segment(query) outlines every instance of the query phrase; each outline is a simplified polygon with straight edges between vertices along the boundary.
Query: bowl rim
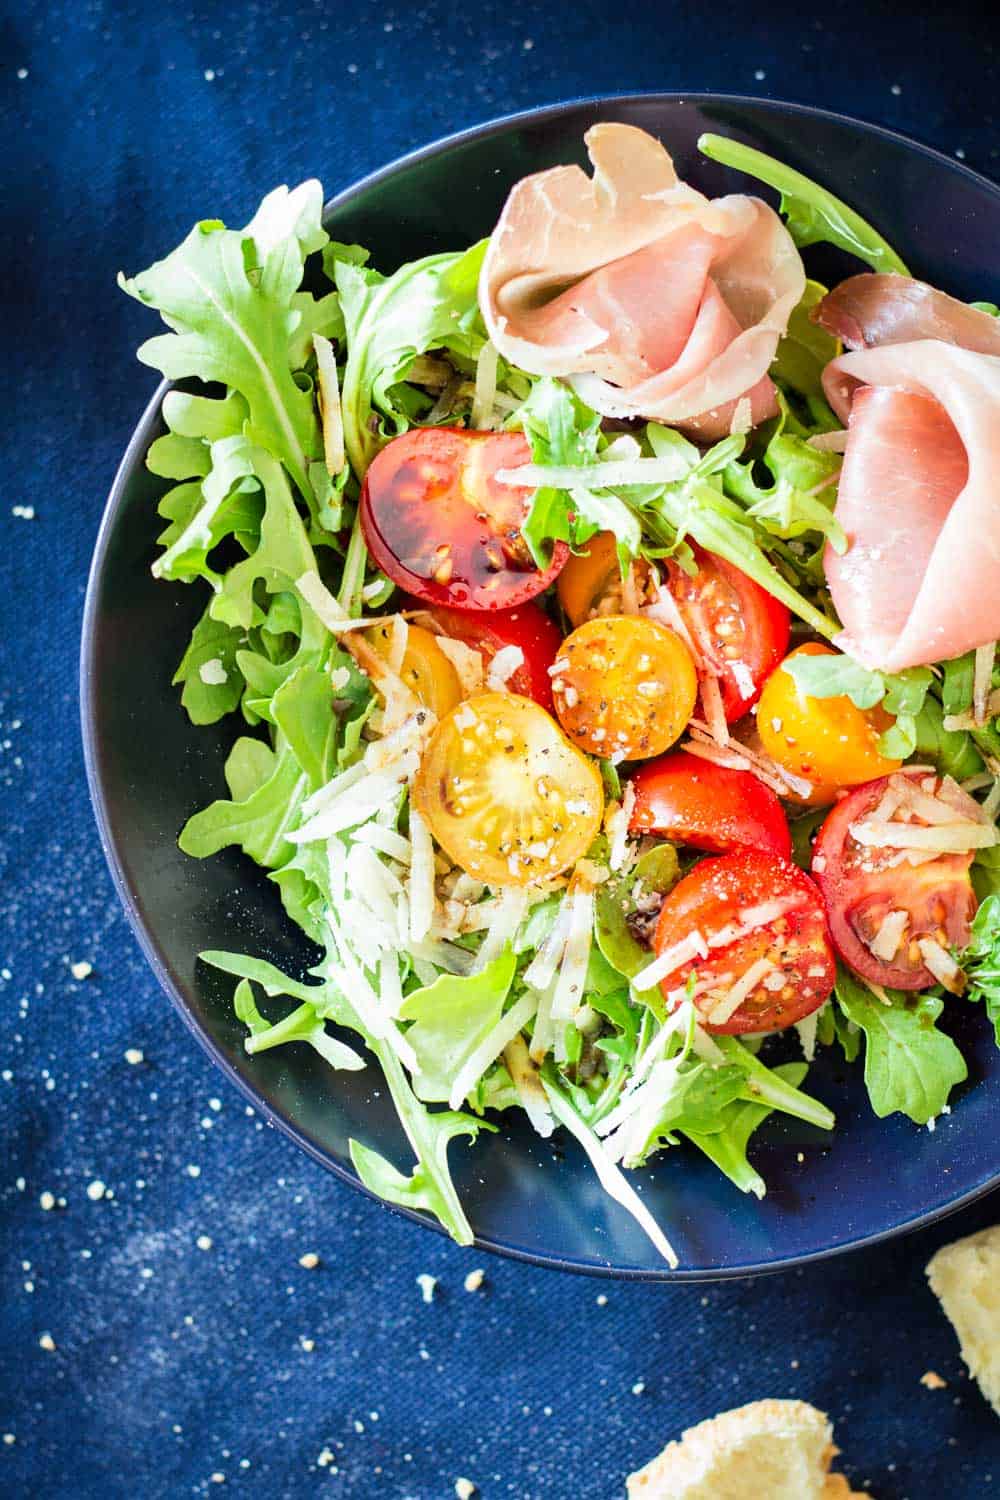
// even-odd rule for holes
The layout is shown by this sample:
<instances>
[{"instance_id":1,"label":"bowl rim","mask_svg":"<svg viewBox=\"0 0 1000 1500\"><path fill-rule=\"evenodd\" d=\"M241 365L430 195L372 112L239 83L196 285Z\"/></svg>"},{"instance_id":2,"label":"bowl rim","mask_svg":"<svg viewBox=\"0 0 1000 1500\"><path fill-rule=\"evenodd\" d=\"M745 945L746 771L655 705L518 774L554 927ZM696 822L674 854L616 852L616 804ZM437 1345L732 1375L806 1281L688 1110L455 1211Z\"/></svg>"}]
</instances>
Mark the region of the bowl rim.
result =
<instances>
[{"instance_id":1,"label":"bowl rim","mask_svg":"<svg viewBox=\"0 0 1000 1500\"><path fill-rule=\"evenodd\" d=\"M115 471L99 524L88 575L81 630L79 681L81 731L87 784L103 852L117 893L139 947L175 1010L208 1056L260 1115L338 1179L394 1214L446 1237L448 1232L435 1219L408 1208L386 1202L368 1188L349 1167L327 1154L289 1119L272 1109L250 1078L232 1064L221 1047L199 1023L183 989L175 979L142 911L140 899L114 838L108 801L103 784L97 706L98 602L107 554L132 473L142 462L161 414L163 399L175 383L160 380L144 408ZM589 106L600 108L621 104L729 104L829 120L894 143L938 163L1000 199L1000 185L959 160L900 131L842 112L783 100L709 90L635 91L581 95L499 116L442 136L401 156L350 183L324 202L323 219L368 189L406 169L467 142L488 139L520 125L551 121ZM473 1243L476 1248L535 1266L607 1279L642 1282L703 1282L742 1279L779 1273L873 1246L928 1226L966 1207L1000 1186L1000 1163L992 1177L952 1199L895 1224L842 1243L766 1261L710 1268L626 1267L527 1250L475 1233Z\"/></svg>"}]
</instances>

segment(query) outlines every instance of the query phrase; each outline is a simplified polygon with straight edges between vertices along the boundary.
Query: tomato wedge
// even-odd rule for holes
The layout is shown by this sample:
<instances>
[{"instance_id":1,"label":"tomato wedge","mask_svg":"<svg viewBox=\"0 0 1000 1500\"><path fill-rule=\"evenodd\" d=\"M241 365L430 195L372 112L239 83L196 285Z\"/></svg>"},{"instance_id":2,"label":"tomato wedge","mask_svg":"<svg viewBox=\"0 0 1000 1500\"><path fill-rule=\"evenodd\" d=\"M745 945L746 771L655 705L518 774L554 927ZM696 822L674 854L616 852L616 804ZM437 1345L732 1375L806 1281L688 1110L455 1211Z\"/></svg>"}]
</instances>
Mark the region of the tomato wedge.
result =
<instances>
[{"instance_id":1,"label":"tomato wedge","mask_svg":"<svg viewBox=\"0 0 1000 1500\"><path fill-rule=\"evenodd\" d=\"M636 798L629 828L632 833L650 833L715 853L726 853L741 847L767 851L788 861L791 857L791 840L786 816L775 793L749 772L719 766L679 749L645 764L630 780Z\"/></svg>"},{"instance_id":2,"label":"tomato wedge","mask_svg":"<svg viewBox=\"0 0 1000 1500\"><path fill-rule=\"evenodd\" d=\"M552 684L557 718L574 743L593 754L618 760L650 757L661 753L676 741L690 718L697 694L697 678L690 652L679 636L665 626L639 615L619 615L588 620L564 640L556 661Z\"/></svg>"},{"instance_id":3,"label":"tomato wedge","mask_svg":"<svg viewBox=\"0 0 1000 1500\"><path fill-rule=\"evenodd\" d=\"M481 614L438 607L429 610L428 614L441 633L481 652L487 672L498 651L505 647L519 647L524 659L507 680L506 686L510 691L533 699L549 712L553 711L550 669L562 644L562 635L557 625L537 603L529 602L514 609Z\"/></svg>"},{"instance_id":4,"label":"tomato wedge","mask_svg":"<svg viewBox=\"0 0 1000 1500\"><path fill-rule=\"evenodd\" d=\"M462 693L460 680L454 666L440 649L432 632L411 623L407 628L405 647L399 669L399 676L421 702L439 718L461 701ZM393 629L391 623L385 622L375 626L365 634L367 641L383 660L391 662L393 646Z\"/></svg>"},{"instance_id":5,"label":"tomato wedge","mask_svg":"<svg viewBox=\"0 0 1000 1500\"><path fill-rule=\"evenodd\" d=\"M838 788L859 785L899 769L901 762L882 756L878 748L879 737L894 721L879 705L863 712L846 696L818 698L802 693L784 663L768 677L759 701L756 718L757 731L763 749L781 767L813 784L813 793L807 800L818 807L831 803ZM831 648L819 642L807 642L792 652L786 661L802 656L835 655Z\"/></svg>"},{"instance_id":6,"label":"tomato wedge","mask_svg":"<svg viewBox=\"0 0 1000 1500\"><path fill-rule=\"evenodd\" d=\"M600 828L603 811L603 788L599 768L570 743L553 719L533 700L503 692L482 694L467 700L441 720L432 733L413 786L413 802L439 844L462 870L492 885L523 885L558 874L584 855Z\"/></svg>"},{"instance_id":7,"label":"tomato wedge","mask_svg":"<svg viewBox=\"0 0 1000 1500\"><path fill-rule=\"evenodd\" d=\"M555 542L549 567L538 570L520 532L534 491L500 484L495 477L498 470L515 468L531 461L530 446L519 432L478 432L457 428L412 429L391 441L373 460L365 476L360 499L362 532L375 563L399 586L430 604L465 610L490 611L514 607L539 594L555 580L570 553L565 542Z\"/></svg>"},{"instance_id":8,"label":"tomato wedge","mask_svg":"<svg viewBox=\"0 0 1000 1500\"><path fill-rule=\"evenodd\" d=\"M661 981L670 1008L677 1008L691 979L693 997L707 1031L725 1034L777 1031L798 1022L821 1006L831 993L837 972L821 898L810 878L795 866L768 853L746 850L702 861L664 898L654 939L658 956L677 951L678 963Z\"/></svg>"},{"instance_id":9,"label":"tomato wedge","mask_svg":"<svg viewBox=\"0 0 1000 1500\"><path fill-rule=\"evenodd\" d=\"M693 544L697 573L688 576L675 560L667 563L667 585L698 651L702 665L717 677L727 723L740 719L757 700L766 680L787 651L790 634L790 613L787 607L729 562Z\"/></svg>"},{"instance_id":10,"label":"tomato wedge","mask_svg":"<svg viewBox=\"0 0 1000 1500\"><path fill-rule=\"evenodd\" d=\"M973 852L940 854L914 866L900 849L861 844L850 830L877 813L891 823L901 810L909 826L926 826L920 812L920 796L935 796L942 784L928 771L905 770L855 788L837 803L822 825L813 847L812 872L826 902L831 934L838 953L865 981L906 991L927 988L936 982L919 947L920 939L931 939L944 948L965 948L969 941L969 927L977 905L970 877ZM893 813L891 803L909 783L917 794L914 811L903 805Z\"/></svg>"}]
</instances>

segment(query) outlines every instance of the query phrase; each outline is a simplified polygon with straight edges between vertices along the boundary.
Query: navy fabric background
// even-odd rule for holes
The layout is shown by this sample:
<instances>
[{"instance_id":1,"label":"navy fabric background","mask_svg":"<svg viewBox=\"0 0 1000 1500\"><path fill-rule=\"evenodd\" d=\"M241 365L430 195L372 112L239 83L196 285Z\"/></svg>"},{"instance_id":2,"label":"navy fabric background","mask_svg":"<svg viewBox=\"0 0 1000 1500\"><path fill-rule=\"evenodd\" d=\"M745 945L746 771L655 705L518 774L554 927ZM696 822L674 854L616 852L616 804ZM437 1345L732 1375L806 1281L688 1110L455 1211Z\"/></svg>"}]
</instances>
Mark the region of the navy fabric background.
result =
<instances>
[{"instance_id":1,"label":"navy fabric background","mask_svg":"<svg viewBox=\"0 0 1000 1500\"><path fill-rule=\"evenodd\" d=\"M340 1187L255 1118L194 1045L148 973L116 903L90 818L77 731L76 648L89 552L114 466L154 380L131 356L152 322L114 289L114 271L141 269L205 215L241 222L271 185L318 174L329 192L423 141L502 112L586 92L714 88L822 104L904 129L997 175L998 53L963 0L924 20L903 6L795 5L601 3L378 6L368 0L194 5L28 2L8 11L0 54L0 211L3 215L4 483L0 508L0 872L0 1120L4 1152L0 1185L0 1494L104 1500L232 1493L267 1500L316 1494L446 1500L464 1475L490 1500L598 1500L623 1493L622 1477L687 1424L758 1396L803 1396L832 1413L847 1470L882 1500L1000 1495L1000 1426L962 1370L954 1338L925 1285L922 1267L937 1244L1000 1218L996 1199L916 1237L793 1275L738 1284L660 1288L577 1279L465 1253ZM440 1278L434 1302L424 1304L416 1276ZM483 1289L463 1290L466 1272L483 1264ZM933 1392L918 1381L931 1368L949 1383ZM92 977L74 981L71 964L90 961ZM98 1180L111 1191L95 1202L86 1187Z\"/></svg>"}]
</instances>

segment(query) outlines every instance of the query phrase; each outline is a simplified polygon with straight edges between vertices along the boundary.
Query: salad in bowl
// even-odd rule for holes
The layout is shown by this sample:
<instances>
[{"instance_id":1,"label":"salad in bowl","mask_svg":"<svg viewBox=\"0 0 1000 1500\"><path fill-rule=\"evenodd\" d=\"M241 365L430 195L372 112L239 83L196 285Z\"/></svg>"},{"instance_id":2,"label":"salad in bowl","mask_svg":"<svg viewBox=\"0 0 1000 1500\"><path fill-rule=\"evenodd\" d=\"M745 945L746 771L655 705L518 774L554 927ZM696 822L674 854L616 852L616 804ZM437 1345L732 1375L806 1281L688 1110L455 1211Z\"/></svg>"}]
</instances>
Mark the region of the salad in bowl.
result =
<instances>
[{"instance_id":1,"label":"salad in bowl","mask_svg":"<svg viewBox=\"0 0 1000 1500\"><path fill-rule=\"evenodd\" d=\"M205 608L176 670L182 708L196 725L237 717L242 727L220 772L227 794L191 816L180 848L201 860L233 845L269 872L288 916L316 946L316 964L297 978L258 954L206 950L201 959L229 976L250 1055L293 1042L314 1049L332 1069L380 1068L416 1160L397 1164L355 1139L351 1159L364 1185L390 1202L433 1215L460 1243L473 1237L449 1168L449 1149L518 1109L543 1138L563 1129L578 1139L605 1190L635 1217L671 1266L670 1225L654 1220L629 1174L674 1146L703 1153L740 1191L762 1197L767 1186L747 1155L753 1132L775 1111L832 1131L835 1116L807 1087L818 1047L863 1067L873 1110L932 1127L968 1068L940 1017L977 1001L1000 1031L1000 664L1000 548L991 495L1000 393L1000 323L992 304L965 304L915 279L877 231L819 185L757 150L720 136L702 137L703 152L782 193L780 212L750 193L710 199L679 179L664 144L636 127L603 122L586 134L593 172L561 165L516 182L489 239L381 272L362 247L329 240L317 181L271 193L241 231L203 220L169 257L121 284L168 325L138 355L173 381L146 465L168 488L155 577L204 590ZM831 289L807 277L800 250L825 239L858 259L859 271Z\"/></svg>"}]
</instances>

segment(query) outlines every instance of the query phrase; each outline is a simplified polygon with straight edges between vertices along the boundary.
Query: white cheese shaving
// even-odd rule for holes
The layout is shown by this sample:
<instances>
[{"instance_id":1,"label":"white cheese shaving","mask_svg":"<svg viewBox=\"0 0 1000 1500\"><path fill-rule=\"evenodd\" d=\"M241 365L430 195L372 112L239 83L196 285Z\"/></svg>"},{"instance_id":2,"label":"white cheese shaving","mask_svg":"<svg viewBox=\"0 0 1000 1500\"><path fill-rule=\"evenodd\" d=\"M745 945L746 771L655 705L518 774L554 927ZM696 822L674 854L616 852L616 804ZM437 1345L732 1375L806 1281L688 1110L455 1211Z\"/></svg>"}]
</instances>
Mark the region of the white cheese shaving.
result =
<instances>
[{"instance_id":1,"label":"white cheese shaving","mask_svg":"<svg viewBox=\"0 0 1000 1500\"><path fill-rule=\"evenodd\" d=\"M734 407L729 429L730 435L739 435L750 431L753 424L752 417L752 408L750 400L746 395L737 400Z\"/></svg>"},{"instance_id":2,"label":"white cheese shaving","mask_svg":"<svg viewBox=\"0 0 1000 1500\"><path fill-rule=\"evenodd\" d=\"M720 686L716 674L706 670L699 679L699 690L706 721L712 738L719 746L724 748L729 745L730 739Z\"/></svg>"},{"instance_id":3,"label":"white cheese shaving","mask_svg":"<svg viewBox=\"0 0 1000 1500\"><path fill-rule=\"evenodd\" d=\"M961 993L965 985L965 977L962 969L942 945L932 938L923 937L917 939L917 944L928 970L945 988L954 993Z\"/></svg>"},{"instance_id":4,"label":"white cheese shaving","mask_svg":"<svg viewBox=\"0 0 1000 1500\"><path fill-rule=\"evenodd\" d=\"M471 425L477 429L487 429L493 426L495 397L497 382L498 351L492 341L487 340L477 358L475 377L475 387L471 415Z\"/></svg>"},{"instance_id":5,"label":"white cheese shaving","mask_svg":"<svg viewBox=\"0 0 1000 1500\"><path fill-rule=\"evenodd\" d=\"M666 583L660 579L655 600L640 612L647 617L672 629L683 641L691 653L696 666L700 665L700 656L697 646L690 633L677 604Z\"/></svg>"},{"instance_id":6,"label":"white cheese shaving","mask_svg":"<svg viewBox=\"0 0 1000 1500\"><path fill-rule=\"evenodd\" d=\"M442 634L437 634L437 645L454 667L458 676L463 696L468 697L476 695L483 690L485 678L483 653L461 641Z\"/></svg>"},{"instance_id":7,"label":"white cheese shaving","mask_svg":"<svg viewBox=\"0 0 1000 1500\"><path fill-rule=\"evenodd\" d=\"M565 948L570 918L569 895L563 898L553 923L534 956L523 977L527 986L539 991L547 990L554 979Z\"/></svg>"},{"instance_id":8,"label":"white cheese shaving","mask_svg":"<svg viewBox=\"0 0 1000 1500\"><path fill-rule=\"evenodd\" d=\"M894 910L886 913L874 935L867 945L874 956L885 962L890 962L894 959L902 944L906 928L909 922L909 913L904 910Z\"/></svg>"},{"instance_id":9,"label":"white cheese shaving","mask_svg":"<svg viewBox=\"0 0 1000 1500\"><path fill-rule=\"evenodd\" d=\"M374 1038L385 1041L411 1073L416 1071L417 1061L412 1045L408 1043L372 988L356 959L347 939L328 908L327 925L338 961L336 979L349 1004L353 1007L362 1025Z\"/></svg>"},{"instance_id":10,"label":"white cheese shaving","mask_svg":"<svg viewBox=\"0 0 1000 1500\"><path fill-rule=\"evenodd\" d=\"M209 686L223 685L228 679L228 672L219 658L214 658L201 664L199 668L199 676L202 682Z\"/></svg>"},{"instance_id":11,"label":"white cheese shaving","mask_svg":"<svg viewBox=\"0 0 1000 1500\"><path fill-rule=\"evenodd\" d=\"M973 705L973 719L976 726L981 726L986 722L988 698L990 692L997 642L993 641L976 648L974 660Z\"/></svg>"},{"instance_id":12,"label":"white cheese shaving","mask_svg":"<svg viewBox=\"0 0 1000 1500\"><path fill-rule=\"evenodd\" d=\"M708 949L702 934L695 929L677 943L666 949L632 978L632 984L635 989L642 990L652 988L685 963L696 957L706 958Z\"/></svg>"},{"instance_id":13,"label":"white cheese shaving","mask_svg":"<svg viewBox=\"0 0 1000 1500\"><path fill-rule=\"evenodd\" d=\"M794 1024L803 1052L804 1057L807 1062L812 1063L815 1056L817 1029L820 1010L818 1009Z\"/></svg>"},{"instance_id":14,"label":"white cheese shaving","mask_svg":"<svg viewBox=\"0 0 1000 1500\"><path fill-rule=\"evenodd\" d=\"M555 985L554 978L544 991L538 992L538 1008L535 1017L529 1049L529 1056L534 1063L541 1064L552 1047L554 1036L554 1024L552 1019L551 1008Z\"/></svg>"},{"instance_id":15,"label":"white cheese shaving","mask_svg":"<svg viewBox=\"0 0 1000 1500\"><path fill-rule=\"evenodd\" d=\"M722 997L711 1006L707 1013L709 1021L714 1025L722 1025L729 1021L743 1002L766 976L774 971L776 966L772 960L762 957L752 964Z\"/></svg>"},{"instance_id":16,"label":"white cheese shaving","mask_svg":"<svg viewBox=\"0 0 1000 1500\"><path fill-rule=\"evenodd\" d=\"M998 843L998 833L996 828L969 822L958 822L928 826L895 822L881 822L871 819L850 825L850 833L857 842L868 847L904 849L931 850L941 853L964 853L976 849L992 847Z\"/></svg>"},{"instance_id":17,"label":"white cheese shaving","mask_svg":"<svg viewBox=\"0 0 1000 1500\"><path fill-rule=\"evenodd\" d=\"M411 861L408 890L409 902L409 935L412 942L419 943L428 935L433 921L435 904L434 869L434 853L431 835L423 818L411 804L409 814Z\"/></svg>"},{"instance_id":18,"label":"white cheese shaving","mask_svg":"<svg viewBox=\"0 0 1000 1500\"><path fill-rule=\"evenodd\" d=\"M812 783L785 770L762 751L754 750L731 738L725 749L718 745L705 725L693 720L689 727L690 738L679 747L690 753L718 765L751 773L780 796L787 797L791 792L802 798L808 798L814 790Z\"/></svg>"},{"instance_id":19,"label":"white cheese shaving","mask_svg":"<svg viewBox=\"0 0 1000 1500\"><path fill-rule=\"evenodd\" d=\"M321 335L313 334L313 343L317 364L317 380L322 427L325 463L329 476L337 476L343 469L346 462L344 435L336 359L331 342Z\"/></svg>"},{"instance_id":20,"label":"white cheese shaving","mask_svg":"<svg viewBox=\"0 0 1000 1500\"><path fill-rule=\"evenodd\" d=\"M455 1077L449 1097L449 1107L454 1110L459 1109L482 1075L513 1038L517 1037L536 1012L538 1003L537 997L529 992L521 997L501 1018L497 1024L472 1052Z\"/></svg>"},{"instance_id":21,"label":"white cheese shaving","mask_svg":"<svg viewBox=\"0 0 1000 1500\"><path fill-rule=\"evenodd\" d=\"M383 853L400 864L409 865L411 858L411 847L409 842L396 831L376 822L369 822L355 830L352 836L354 842L367 844Z\"/></svg>"},{"instance_id":22,"label":"white cheese shaving","mask_svg":"<svg viewBox=\"0 0 1000 1500\"><path fill-rule=\"evenodd\" d=\"M845 452L848 438L848 431L844 429L835 431L816 434L807 439L807 444L820 452L828 452L841 453Z\"/></svg>"},{"instance_id":23,"label":"white cheese shaving","mask_svg":"<svg viewBox=\"0 0 1000 1500\"><path fill-rule=\"evenodd\" d=\"M528 892L522 887L511 886L500 889L495 902L493 915L473 967L473 972L479 972L500 955L514 937L529 908L530 900Z\"/></svg>"},{"instance_id":24,"label":"white cheese shaving","mask_svg":"<svg viewBox=\"0 0 1000 1500\"><path fill-rule=\"evenodd\" d=\"M392 768L379 772L373 772L350 788L351 795L340 794L322 811L298 828L287 832L286 836L290 842L298 844L310 843L367 822L391 798L396 794L402 782L415 773L420 760L415 750L410 750L398 759Z\"/></svg>"},{"instance_id":25,"label":"white cheese shaving","mask_svg":"<svg viewBox=\"0 0 1000 1500\"><path fill-rule=\"evenodd\" d=\"M524 651L516 645L507 645L498 650L489 664L486 681L487 690L496 692L504 690L512 676L525 665Z\"/></svg>"},{"instance_id":26,"label":"white cheese shaving","mask_svg":"<svg viewBox=\"0 0 1000 1500\"><path fill-rule=\"evenodd\" d=\"M554 1121L537 1068L532 1061L525 1041L520 1032L504 1047L504 1061L521 1104L532 1126L538 1134L544 1138L550 1137L554 1129Z\"/></svg>"},{"instance_id":27,"label":"white cheese shaving","mask_svg":"<svg viewBox=\"0 0 1000 1500\"><path fill-rule=\"evenodd\" d=\"M671 1245L651 1214L617 1167L606 1154L597 1138L555 1090L548 1087L543 1080L543 1084L555 1117L576 1137L592 1164L604 1190L633 1216L662 1256L673 1269L677 1267L678 1259Z\"/></svg>"},{"instance_id":28,"label":"white cheese shaving","mask_svg":"<svg viewBox=\"0 0 1000 1500\"><path fill-rule=\"evenodd\" d=\"M296 590L310 606L327 630L334 634L368 628L390 617L351 618L324 584L315 570L309 570L295 581Z\"/></svg>"},{"instance_id":29,"label":"white cheese shaving","mask_svg":"<svg viewBox=\"0 0 1000 1500\"><path fill-rule=\"evenodd\" d=\"M350 670L345 666L339 666L331 670L330 675L331 686L335 693L340 692L348 686L351 677Z\"/></svg>"},{"instance_id":30,"label":"white cheese shaving","mask_svg":"<svg viewBox=\"0 0 1000 1500\"><path fill-rule=\"evenodd\" d=\"M408 641L408 624L402 614L394 614L391 621L391 635L387 663L391 672L398 676L401 671Z\"/></svg>"},{"instance_id":31,"label":"white cheese shaving","mask_svg":"<svg viewBox=\"0 0 1000 1500\"><path fill-rule=\"evenodd\" d=\"M570 889L565 900L569 906L569 919L565 947L552 1001L552 1017L557 1022L571 1020L583 1000L587 967L590 955L594 917L594 894L590 887L582 884Z\"/></svg>"},{"instance_id":32,"label":"white cheese shaving","mask_svg":"<svg viewBox=\"0 0 1000 1500\"><path fill-rule=\"evenodd\" d=\"M403 1001L398 955L394 952L383 952L379 964L379 995L383 1006L390 1017L397 1018Z\"/></svg>"},{"instance_id":33,"label":"white cheese shaving","mask_svg":"<svg viewBox=\"0 0 1000 1500\"><path fill-rule=\"evenodd\" d=\"M715 931L708 939L708 948L715 948L728 946L771 924L801 907L803 899L800 893L786 897L780 897L743 910L737 922L728 923Z\"/></svg>"},{"instance_id":34,"label":"white cheese shaving","mask_svg":"<svg viewBox=\"0 0 1000 1500\"><path fill-rule=\"evenodd\" d=\"M620 871L625 864L628 851L628 837L629 825L634 811L636 796L633 783L629 782L624 786L621 804L616 806L606 819L605 828L610 840L608 864L611 870Z\"/></svg>"},{"instance_id":35,"label":"white cheese shaving","mask_svg":"<svg viewBox=\"0 0 1000 1500\"><path fill-rule=\"evenodd\" d=\"M584 466L569 466L526 464L515 469L501 469L496 472L495 479L499 484L531 489L548 488L567 490L581 488L590 491L617 488L621 486L671 483L681 478L689 471L689 462L682 455L669 455L662 457L601 461Z\"/></svg>"}]
</instances>

